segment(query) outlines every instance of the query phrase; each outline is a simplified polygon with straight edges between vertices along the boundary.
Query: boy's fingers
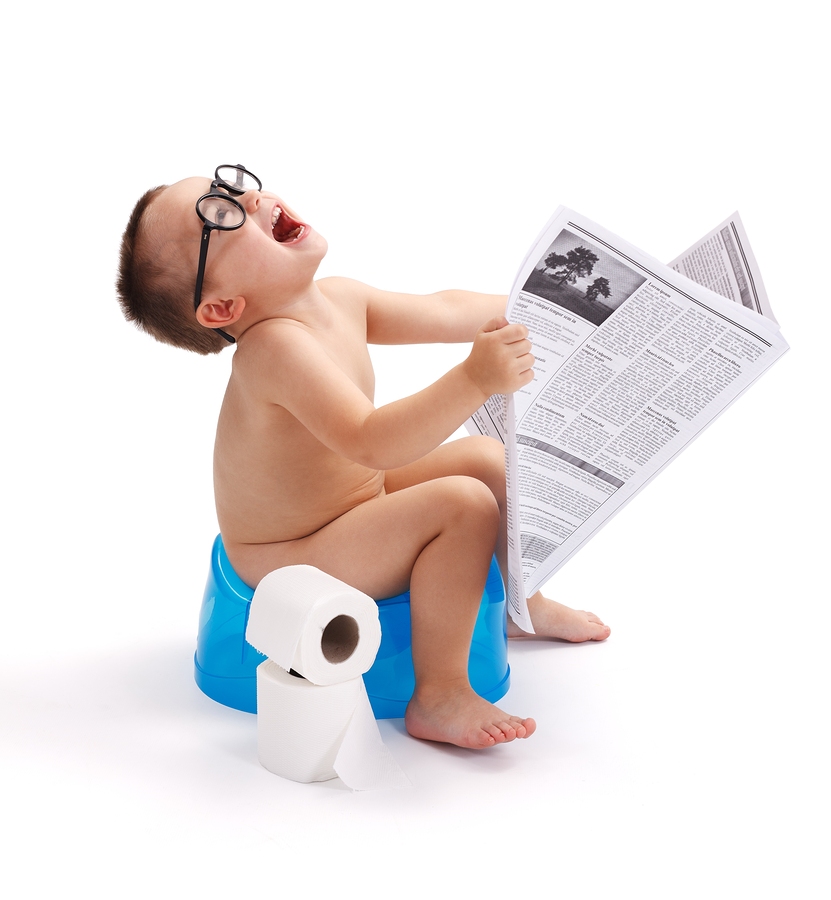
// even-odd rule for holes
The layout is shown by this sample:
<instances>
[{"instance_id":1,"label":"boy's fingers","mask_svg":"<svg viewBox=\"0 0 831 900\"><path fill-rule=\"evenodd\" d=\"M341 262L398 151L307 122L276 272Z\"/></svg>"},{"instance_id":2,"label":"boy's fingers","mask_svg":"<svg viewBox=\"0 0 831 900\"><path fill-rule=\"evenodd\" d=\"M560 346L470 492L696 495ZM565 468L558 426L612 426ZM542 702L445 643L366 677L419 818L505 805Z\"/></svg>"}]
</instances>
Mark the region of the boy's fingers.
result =
<instances>
[{"instance_id":1,"label":"boy's fingers","mask_svg":"<svg viewBox=\"0 0 831 900\"><path fill-rule=\"evenodd\" d=\"M508 326L507 325L508 331L505 332L506 339L512 342L520 342L526 340L528 336L528 330L526 326L518 323L515 323Z\"/></svg>"},{"instance_id":2,"label":"boy's fingers","mask_svg":"<svg viewBox=\"0 0 831 900\"><path fill-rule=\"evenodd\" d=\"M505 327L509 324L507 319L503 316L497 316L485 323L480 330L482 332L493 332Z\"/></svg>"},{"instance_id":3,"label":"boy's fingers","mask_svg":"<svg viewBox=\"0 0 831 900\"><path fill-rule=\"evenodd\" d=\"M528 335L528 330L525 325L518 323L510 323L503 315L490 320L481 327L480 333L485 333L499 331L505 329L504 334L500 336L502 341L506 343L514 343L525 340Z\"/></svg>"}]
</instances>

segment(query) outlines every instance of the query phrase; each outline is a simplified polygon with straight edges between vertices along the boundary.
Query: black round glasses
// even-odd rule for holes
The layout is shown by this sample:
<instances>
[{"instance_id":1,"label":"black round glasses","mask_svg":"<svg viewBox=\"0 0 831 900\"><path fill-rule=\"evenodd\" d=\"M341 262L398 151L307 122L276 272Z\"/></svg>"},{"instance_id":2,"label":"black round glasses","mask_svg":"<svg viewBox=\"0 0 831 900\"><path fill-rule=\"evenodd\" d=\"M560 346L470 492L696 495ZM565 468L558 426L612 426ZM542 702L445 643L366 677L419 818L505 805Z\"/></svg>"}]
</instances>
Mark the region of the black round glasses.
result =
<instances>
[{"instance_id":1,"label":"black round glasses","mask_svg":"<svg viewBox=\"0 0 831 900\"><path fill-rule=\"evenodd\" d=\"M201 299L209 241L213 230L233 231L241 227L246 219L246 211L235 197L252 190L262 191L262 183L257 177L240 165L225 165L217 167L210 191L199 198L196 203L196 211L203 224L198 267L194 296L194 312L198 309ZM235 339L221 329L215 328L217 332L230 343L235 343Z\"/></svg>"}]
</instances>

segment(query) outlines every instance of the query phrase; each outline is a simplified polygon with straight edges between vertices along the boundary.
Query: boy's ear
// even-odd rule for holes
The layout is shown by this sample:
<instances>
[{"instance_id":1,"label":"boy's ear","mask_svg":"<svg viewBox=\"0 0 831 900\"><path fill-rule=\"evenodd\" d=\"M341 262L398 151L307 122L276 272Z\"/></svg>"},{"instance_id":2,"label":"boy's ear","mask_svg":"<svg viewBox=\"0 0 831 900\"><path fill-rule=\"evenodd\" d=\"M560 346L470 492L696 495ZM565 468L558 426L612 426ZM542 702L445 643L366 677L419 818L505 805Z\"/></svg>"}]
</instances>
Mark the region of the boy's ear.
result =
<instances>
[{"instance_id":1,"label":"boy's ear","mask_svg":"<svg viewBox=\"0 0 831 900\"><path fill-rule=\"evenodd\" d=\"M232 299L221 300L217 299L203 300L196 312L196 317L200 324L208 328L226 328L239 320L245 308L245 300L241 295Z\"/></svg>"}]
</instances>

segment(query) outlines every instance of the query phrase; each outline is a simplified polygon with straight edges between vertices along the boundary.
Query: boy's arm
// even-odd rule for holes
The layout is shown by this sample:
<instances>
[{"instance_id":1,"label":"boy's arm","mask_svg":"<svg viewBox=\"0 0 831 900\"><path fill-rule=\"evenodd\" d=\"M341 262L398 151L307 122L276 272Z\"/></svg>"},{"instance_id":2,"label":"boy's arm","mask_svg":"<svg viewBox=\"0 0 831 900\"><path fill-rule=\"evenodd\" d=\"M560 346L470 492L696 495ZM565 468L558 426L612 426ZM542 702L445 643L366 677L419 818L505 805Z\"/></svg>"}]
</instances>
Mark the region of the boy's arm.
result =
<instances>
[{"instance_id":1,"label":"boy's arm","mask_svg":"<svg viewBox=\"0 0 831 900\"><path fill-rule=\"evenodd\" d=\"M446 290L426 295L417 295L384 291L346 278L330 278L317 283L325 293L328 284L340 294L349 293L357 301L366 304L367 342L375 344L445 343L470 342L484 323L498 316L503 316L507 305L507 296L486 294L460 290Z\"/></svg>"},{"instance_id":2,"label":"boy's arm","mask_svg":"<svg viewBox=\"0 0 831 900\"><path fill-rule=\"evenodd\" d=\"M525 326L518 324L509 325L503 317L489 321L474 337L474 345L468 358L426 389L377 409L312 336L299 328L276 329L267 352L261 352L247 366L252 388L266 400L284 407L327 447L350 460L373 469L388 470L413 462L443 443L492 393L510 393L530 382L534 362Z\"/></svg>"}]
</instances>

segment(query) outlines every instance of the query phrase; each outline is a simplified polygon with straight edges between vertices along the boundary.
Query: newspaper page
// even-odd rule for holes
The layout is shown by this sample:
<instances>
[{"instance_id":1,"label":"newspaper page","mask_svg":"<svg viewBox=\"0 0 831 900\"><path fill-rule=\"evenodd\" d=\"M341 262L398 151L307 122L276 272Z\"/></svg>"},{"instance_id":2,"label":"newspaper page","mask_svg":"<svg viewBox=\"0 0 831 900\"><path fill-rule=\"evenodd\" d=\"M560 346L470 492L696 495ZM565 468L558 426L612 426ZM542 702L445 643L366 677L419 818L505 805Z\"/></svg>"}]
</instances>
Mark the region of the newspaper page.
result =
<instances>
[{"instance_id":1,"label":"newspaper page","mask_svg":"<svg viewBox=\"0 0 831 900\"><path fill-rule=\"evenodd\" d=\"M699 284L775 322L756 261L738 212L736 212L698 242L667 265Z\"/></svg>"},{"instance_id":2,"label":"newspaper page","mask_svg":"<svg viewBox=\"0 0 831 900\"><path fill-rule=\"evenodd\" d=\"M747 308L741 286L749 274L762 287L752 254L746 253L747 270L729 267L739 287L731 300L693 282L703 264L682 261L714 253L716 233L725 247L722 225L679 259L690 277L666 266L570 209L559 208L524 261L510 295L506 316L528 326L536 357L534 382L512 395L493 398L470 419L468 429L504 440L507 460L509 568L507 590L510 615L523 630L533 632L525 599L539 589L583 544L754 381L788 348L774 321ZM733 216L743 246L750 250L737 216Z\"/></svg>"}]
</instances>

